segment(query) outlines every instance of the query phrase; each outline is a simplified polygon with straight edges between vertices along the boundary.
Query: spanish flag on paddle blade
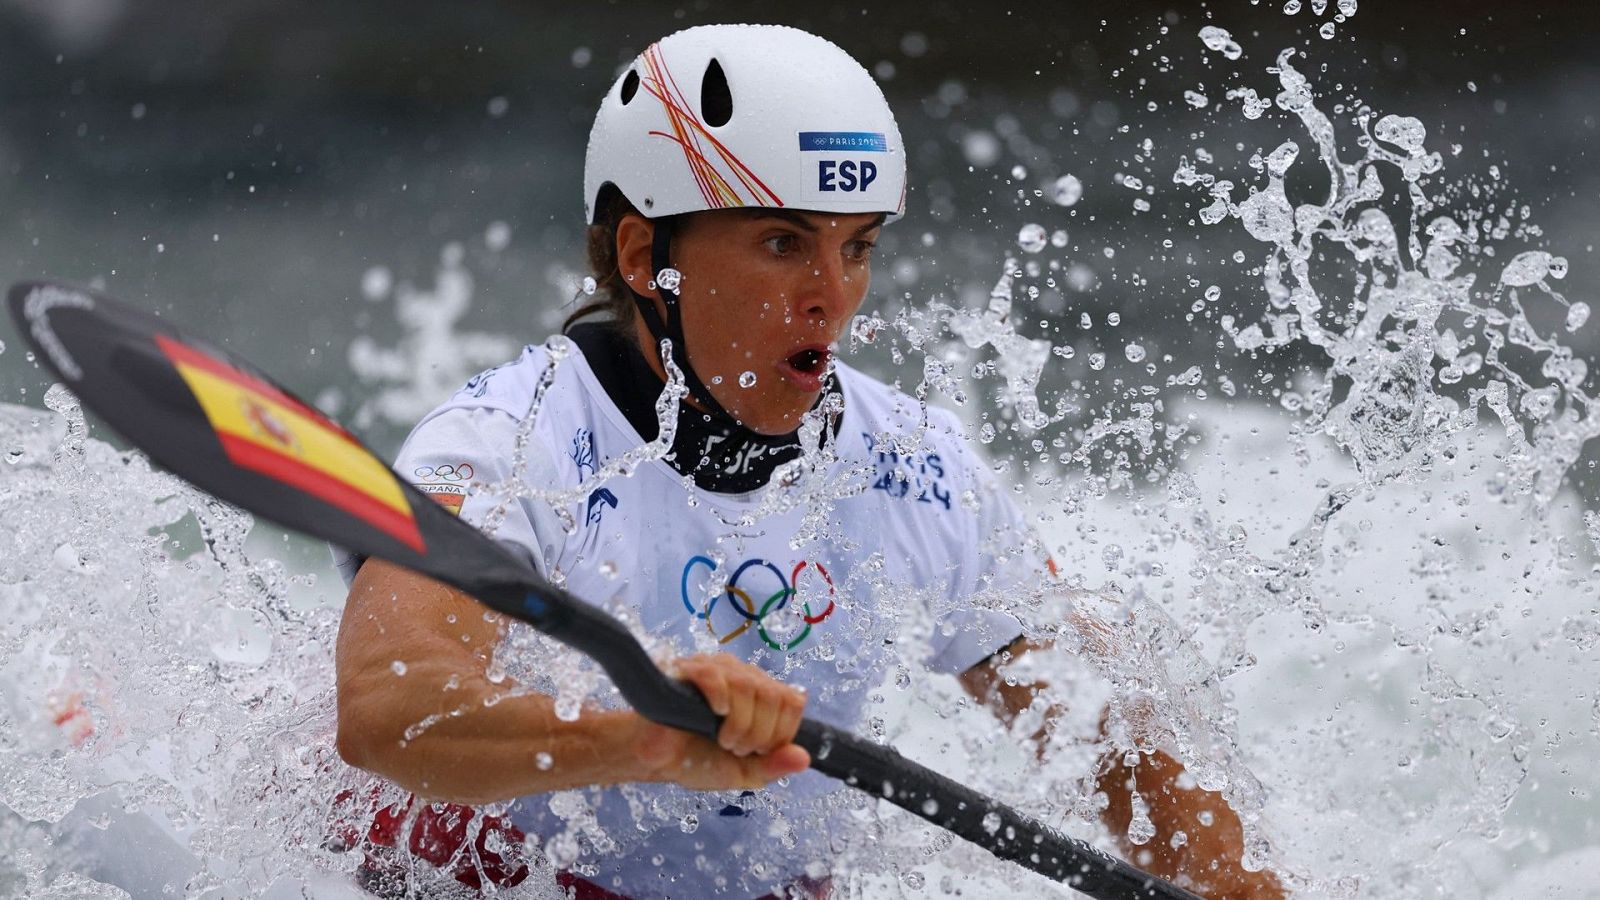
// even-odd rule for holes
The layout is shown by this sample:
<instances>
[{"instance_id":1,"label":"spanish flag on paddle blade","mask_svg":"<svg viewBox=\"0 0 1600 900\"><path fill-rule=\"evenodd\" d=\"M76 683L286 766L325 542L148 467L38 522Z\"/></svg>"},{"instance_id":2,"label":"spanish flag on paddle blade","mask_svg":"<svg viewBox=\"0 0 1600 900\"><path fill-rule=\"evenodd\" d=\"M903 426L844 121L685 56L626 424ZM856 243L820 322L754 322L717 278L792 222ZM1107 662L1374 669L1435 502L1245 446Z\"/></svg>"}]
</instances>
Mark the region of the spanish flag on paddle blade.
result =
<instances>
[{"instance_id":1,"label":"spanish flag on paddle blade","mask_svg":"<svg viewBox=\"0 0 1600 900\"><path fill-rule=\"evenodd\" d=\"M278 481L321 500L361 520L418 553L426 552L409 501L392 472L330 420L273 386L214 357L170 337L156 333L154 340L199 402L230 463Z\"/></svg>"}]
</instances>

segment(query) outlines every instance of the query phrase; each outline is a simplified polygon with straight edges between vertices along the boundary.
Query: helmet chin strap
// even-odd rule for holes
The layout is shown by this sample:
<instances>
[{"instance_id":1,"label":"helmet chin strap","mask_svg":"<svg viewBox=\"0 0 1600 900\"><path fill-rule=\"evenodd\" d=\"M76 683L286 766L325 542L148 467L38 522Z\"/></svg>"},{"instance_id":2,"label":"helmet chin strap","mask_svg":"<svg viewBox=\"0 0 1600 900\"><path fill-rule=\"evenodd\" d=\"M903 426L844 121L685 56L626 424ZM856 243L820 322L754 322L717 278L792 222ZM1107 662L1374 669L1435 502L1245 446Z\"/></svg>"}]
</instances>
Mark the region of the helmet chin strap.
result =
<instances>
[{"instance_id":1,"label":"helmet chin strap","mask_svg":"<svg viewBox=\"0 0 1600 900\"><path fill-rule=\"evenodd\" d=\"M661 286L660 272L671 267L670 251L673 223L670 217L653 219L652 260L653 283L666 308L666 320L662 319L652 299L633 289L632 285L625 282L652 336L658 345L664 339L670 340L672 360L683 374L690 395L714 420L743 430L745 426L718 402L690 364L682 325L679 291Z\"/></svg>"}]
</instances>

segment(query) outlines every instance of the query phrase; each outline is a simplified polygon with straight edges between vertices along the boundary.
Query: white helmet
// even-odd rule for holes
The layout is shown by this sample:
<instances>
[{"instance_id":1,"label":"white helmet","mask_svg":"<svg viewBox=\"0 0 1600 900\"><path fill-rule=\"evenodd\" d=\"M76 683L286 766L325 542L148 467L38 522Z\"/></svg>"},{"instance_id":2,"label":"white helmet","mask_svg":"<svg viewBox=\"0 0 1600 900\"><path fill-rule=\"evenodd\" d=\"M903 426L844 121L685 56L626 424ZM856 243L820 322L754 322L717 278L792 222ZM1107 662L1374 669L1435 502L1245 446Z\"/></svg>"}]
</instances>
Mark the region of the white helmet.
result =
<instances>
[{"instance_id":1,"label":"white helmet","mask_svg":"<svg viewBox=\"0 0 1600 900\"><path fill-rule=\"evenodd\" d=\"M742 206L768 206L820 212L901 214L904 208L906 165L900 134L880 87L860 64L832 42L797 29L765 25L710 25L679 31L652 44L625 70L603 100L589 139L585 168L586 220L594 224L602 188L612 184L647 218Z\"/></svg>"}]
</instances>

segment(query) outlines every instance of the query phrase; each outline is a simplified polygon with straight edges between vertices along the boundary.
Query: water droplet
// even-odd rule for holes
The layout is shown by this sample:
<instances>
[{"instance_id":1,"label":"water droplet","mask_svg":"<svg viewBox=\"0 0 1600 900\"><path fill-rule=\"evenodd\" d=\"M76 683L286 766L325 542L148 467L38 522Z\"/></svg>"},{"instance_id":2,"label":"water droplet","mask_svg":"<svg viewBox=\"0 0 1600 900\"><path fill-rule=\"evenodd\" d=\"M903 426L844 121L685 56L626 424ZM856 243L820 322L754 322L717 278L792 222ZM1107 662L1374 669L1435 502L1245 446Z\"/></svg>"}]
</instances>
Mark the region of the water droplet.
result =
<instances>
[{"instance_id":1,"label":"water droplet","mask_svg":"<svg viewBox=\"0 0 1600 900\"><path fill-rule=\"evenodd\" d=\"M391 665L391 669L395 675L402 676L406 674L408 667L403 661L397 659L392 661Z\"/></svg>"},{"instance_id":2,"label":"water droplet","mask_svg":"<svg viewBox=\"0 0 1600 900\"><path fill-rule=\"evenodd\" d=\"M1065 207L1070 207L1076 204L1081 198L1083 191L1083 187L1079 179L1075 175L1065 174L1056 179L1052 186L1052 201L1058 205Z\"/></svg>"},{"instance_id":3,"label":"water droplet","mask_svg":"<svg viewBox=\"0 0 1600 900\"><path fill-rule=\"evenodd\" d=\"M978 435L980 442L986 444L990 443L995 439L996 431L993 425L989 423L985 423L981 427Z\"/></svg>"},{"instance_id":4,"label":"water droplet","mask_svg":"<svg viewBox=\"0 0 1600 900\"><path fill-rule=\"evenodd\" d=\"M547 752L540 751L535 757L536 767L542 771L547 771L551 769L553 765L553 757Z\"/></svg>"},{"instance_id":5,"label":"water droplet","mask_svg":"<svg viewBox=\"0 0 1600 900\"><path fill-rule=\"evenodd\" d=\"M1569 332L1578 330L1586 323L1590 315L1590 307L1586 302L1576 301L1569 306L1566 318L1566 328Z\"/></svg>"},{"instance_id":6,"label":"water droplet","mask_svg":"<svg viewBox=\"0 0 1600 900\"><path fill-rule=\"evenodd\" d=\"M1522 287L1531 286L1541 281L1549 274L1551 255L1543 251L1527 251L1517 255L1508 263L1503 271L1501 279L1504 284L1511 287Z\"/></svg>"},{"instance_id":7,"label":"water droplet","mask_svg":"<svg viewBox=\"0 0 1600 900\"><path fill-rule=\"evenodd\" d=\"M1088 359L1089 365L1092 370L1099 371L1104 369L1106 362L1106 357L1104 353L1100 352L1089 353Z\"/></svg>"},{"instance_id":8,"label":"water droplet","mask_svg":"<svg viewBox=\"0 0 1600 900\"><path fill-rule=\"evenodd\" d=\"M998 138L990 132L982 130L976 130L967 133L961 140L961 148L966 161L975 168L987 168L995 164L1001 153L1001 144Z\"/></svg>"},{"instance_id":9,"label":"water droplet","mask_svg":"<svg viewBox=\"0 0 1600 900\"><path fill-rule=\"evenodd\" d=\"M1079 327L1084 330L1090 330L1093 326L1091 315L1087 312L1080 313L1079 323Z\"/></svg>"},{"instance_id":10,"label":"water droplet","mask_svg":"<svg viewBox=\"0 0 1600 900\"><path fill-rule=\"evenodd\" d=\"M1215 285L1211 285L1206 288L1204 294L1205 300L1209 302L1215 302L1221 297L1221 288Z\"/></svg>"},{"instance_id":11,"label":"water droplet","mask_svg":"<svg viewBox=\"0 0 1600 900\"><path fill-rule=\"evenodd\" d=\"M1059 248L1067 247L1068 241L1068 233L1064 230L1058 229L1051 234L1050 242L1052 246Z\"/></svg>"},{"instance_id":12,"label":"water droplet","mask_svg":"<svg viewBox=\"0 0 1600 900\"><path fill-rule=\"evenodd\" d=\"M508 247L511 237L511 227L503 221L495 221L488 226L485 233L485 244L492 251L499 252L504 250Z\"/></svg>"},{"instance_id":13,"label":"water droplet","mask_svg":"<svg viewBox=\"0 0 1600 900\"><path fill-rule=\"evenodd\" d=\"M1125 348L1125 353L1126 357L1130 362L1137 363L1143 361L1146 356L1146 352L1142 345L1135 343L1128 343Z\"/></svg>"},{"instance_id":14,"label":"water droplet","mask_svg":"<svg viewBox=\"0 0 1600 900\"><path fill-rule=\"evenodd\" d=\"M981 824L985 832L991 835L996 834L1001 826L1002 820L998 813L991 811L982 816Z\"/></svg>"},{"instance_id":15,"label":"water droplet","mask_svg":"<svg viewBox=\"0 0 1600 900\"><path fill-rule=\"evenodd\" d=\"M1127 837L1130 843L1141 845L1147 843L1155 836L1156 828L1149 815L1147 803L1141 795L1134 793L1132 797L1132 814L1127 831Z\"/></svg>"},{"instance_id":16,"label":"water droplet","mask_svg":"<svg viewBox=\"0 0 1600 900\"><path fill-rule=\"evenodd\" d=\"M1299 148L1294 141L1285 141L1276 148L1269 156L1265 162L1269 174L1278 178L1282 178L1298 156Z\"/></svg>"},{"instance_id":17,"label":"water droplet","mask_svg":"<svg viewBox=\"0 0 1600 900\"><path fill-rule=\"evenodd\" d=\"M697 831L699 826L699 822L698 817L694 814L687 814L680 819L680 830L685 833L693 833Z\"/></svg>"},{"instance_id":18,"label":"water droplet","mask_svg":"<svg viewBox=\"0 0 1600 900\"><path fill-rule=\"evenodd\" d=\"M592 277L586 275L581 282L581 289L584 295L591 296L597 291L598 287L596 280Z\"/></svg>"},{"instance_id":19,"label":"water droplet","mask_svg":"<svg viewBox=\"0 0 1600 900\"><path fill-rule=\"evenodd\" d=\"M392 286L392 275L389 269L383 266L374 266L367 269L362 278L362 291L365 298L370 301L380 301L387 296Z\"/></svg>"},{"instance_id":20,"label":"water droplet","mask_svg":"<svg viewBox=\"0 0 1600 900\"><path fill-rule=\"evenodd\" d=\"M1011 178L1015 181L1021 181L1027 178L1027 169L1023 166L1019 164L1013 167L1011 171Z\"/></svg>"},{"instance_id":21,"label":"water droplet","mask_svg":"<svg viewBox=\"0 0 1600 900\"><path fill-rule=\"evenodd\" d=\"M1205 26L1200 29L1199 36L1206 47L1212 51L1221 52L1227 59L1236 60L1242 55L1242 48L1231 38L1231 34L1227 30L1214 26Z\"/></svg>"},{"instance_id":22,"label":"water droplet","mask_svg":"<svg viewBox=\"0 0 1600 900\"><path fill-rule=\"evenodd\" d=\"M1023 226L1018 234L1017 241L1019 248L1028 253L1039 253L1048 243L1048 231L1042 226L1035 223L1030 223Z\"/></svg>"},{"instance_id":23,"label":"water droplet","mask_svg":"<svg viewBox=\"0 0 1600 900\"><path fill-rule=\"evenodd\" d=\"M1319 29L1320 36L1324 39L1332 39L1336 34L1336 26L1334 22L1329 21L1324 23Z\"/></svg>"},{"instance_id":24,"label":"water droplet","mask_svg":"<svg viewBox=\"0 0 1600 900\"><path fill-rule=\"evenodd\" d=\"M1235 344L1240 350L1247 351L1257 349L1266 343L1265 337L1259 325L1253 324L1233 335Z\"/></svg>"},{"instance_id":25,"label":"water droplet","mask_svg":"<svg viewBox=\"0 0 1600 900\"><path fill-rule=\"evenodd\" d=\"M755 373L747 370L740 375L738 381L739 386L747 389L753 387L757 382L757 377Z\"/></svg>"},{"instance_id":26,"label":"water droplet","mask_svg":"<svg viewBox=\"0 0 1600 900\"><path fill-rule=\"evenodd\" d=\"M559 721L572 722L579 720L581 713L581 701L579 697L571 696L559 696L554 705L554 711Z\"/></svg>"},{"instance_id":27,"label":"water droplet","mask_svg":"<svg viewBox=\"0 0 1600 900\"><path fill-rule=\"evenodd\" d=\"M560 870L569 868L576 863L580 856L580 849L576 835L569 831L563 831L550 839L545 846L545 854L551 865Z\"/></svg>"},{"instance_id":28,"label":"water droplet","mask_svg":"<svg viewBox=\"0 0 1600 900\"><path fill-rule=\"evenodd\" d=\"M1407 151L1411 156L1420 156L1424 152L1423 147L1426 136L1426 129L1422 122L1414 117L1391 115L1383 115L1374 128L1374 136Z\"/></svg>"},{"instance_id":29,"label":"water droplet","mask_svg":"<svg viewBox=\"0 0 1600 900\"><path fill-rule=\"evenodd\" d=\"M655 282L659 285L660 289L671 292L678 292L683 280L683 275L678 269L668 267L663 269L656 275Z\"/></svg>"}]
</instances>

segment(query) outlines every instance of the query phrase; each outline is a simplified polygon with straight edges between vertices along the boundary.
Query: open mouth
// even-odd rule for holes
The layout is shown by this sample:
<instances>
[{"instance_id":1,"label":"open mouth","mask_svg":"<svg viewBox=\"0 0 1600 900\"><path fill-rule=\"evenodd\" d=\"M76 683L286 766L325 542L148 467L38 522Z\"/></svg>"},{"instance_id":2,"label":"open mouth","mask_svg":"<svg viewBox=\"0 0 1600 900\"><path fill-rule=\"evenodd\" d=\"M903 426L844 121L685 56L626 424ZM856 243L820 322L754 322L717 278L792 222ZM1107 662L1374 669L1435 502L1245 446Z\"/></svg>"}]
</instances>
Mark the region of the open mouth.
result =
<instances>
[{"instance_id":1,"label":"open mouth","mask_svg":"<svg viewBox=\"0 0 1600 900\"><path fill-rule=\"evenodd\" d=\"M813 348L807 348L788 357L787 362L796 371L806 375L820 375L825 369L829 355L827 351Z\"/></svg>"}]
</instances>

